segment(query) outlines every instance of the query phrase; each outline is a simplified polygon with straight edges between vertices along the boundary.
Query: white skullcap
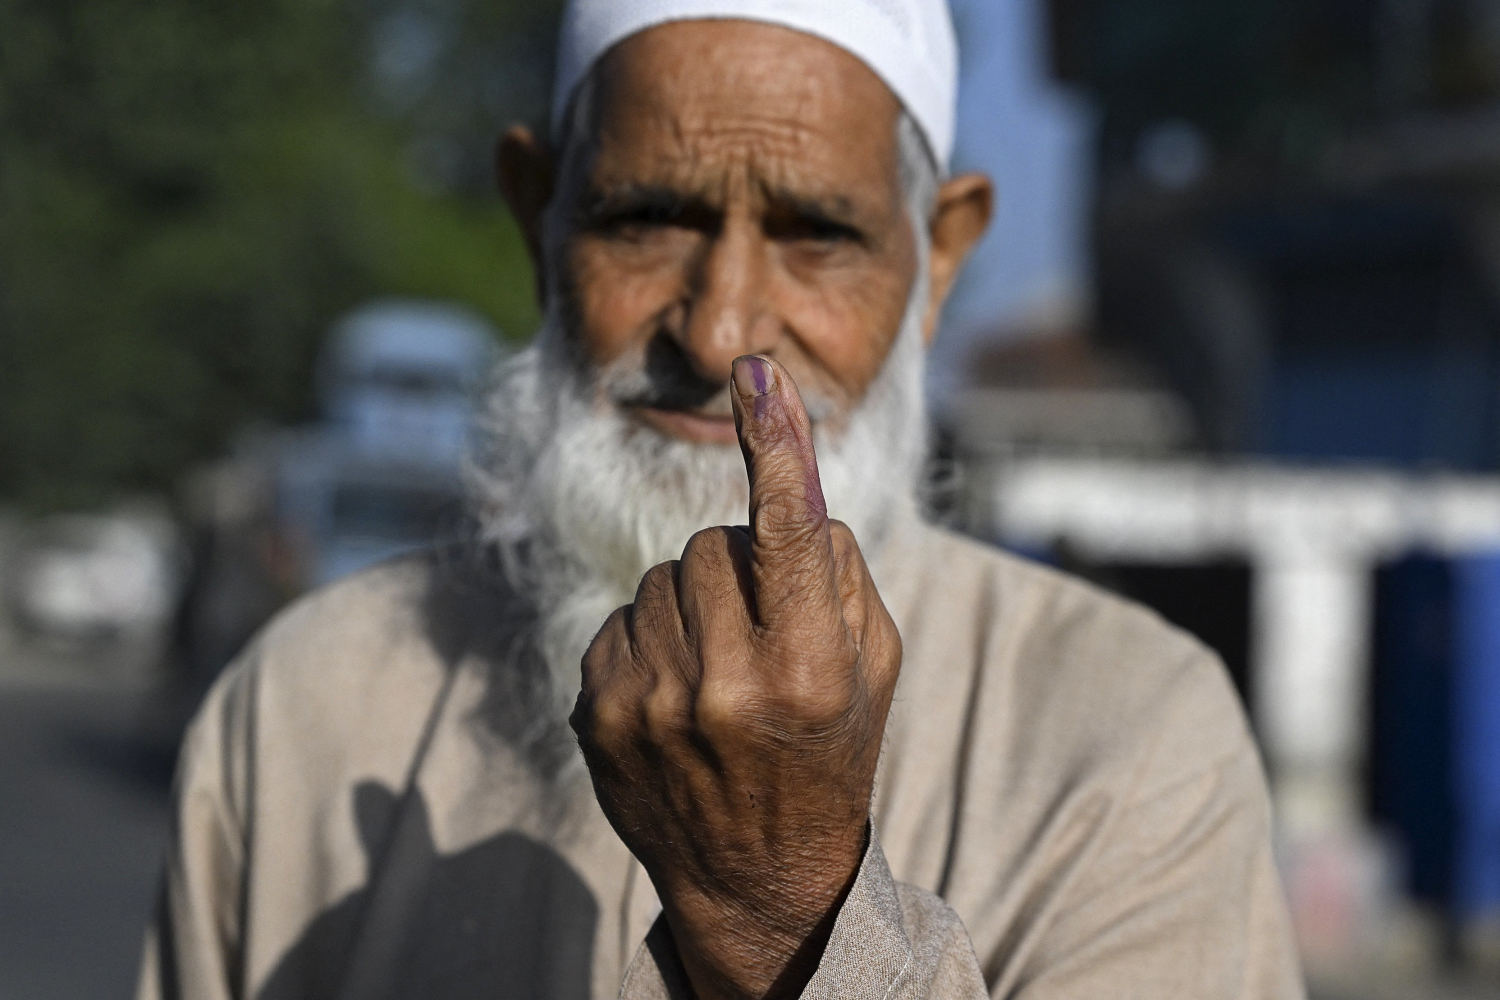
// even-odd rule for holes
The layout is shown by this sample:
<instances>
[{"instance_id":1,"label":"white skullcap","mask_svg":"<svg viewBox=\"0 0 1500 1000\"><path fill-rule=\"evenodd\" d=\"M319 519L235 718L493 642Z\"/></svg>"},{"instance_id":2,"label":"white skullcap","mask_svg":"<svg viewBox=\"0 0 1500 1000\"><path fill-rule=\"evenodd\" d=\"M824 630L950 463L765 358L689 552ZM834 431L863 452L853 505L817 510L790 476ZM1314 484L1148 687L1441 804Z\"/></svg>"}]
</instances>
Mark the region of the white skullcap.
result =
<instances>
[{"instance_id":1,"label":"white skullcap","mask_svg":"<svg viewBox=\"0 0 1500 1000\"><path fill-rule=\"evenodd\" d=\"M825 39L858 57L885 82L917 123L940 166L945 168L953 148L957 85L957 45L946 0L570 0L562 21L552 119L553 134L559 138L565 113L575 89L597 60L617 43L647 28L671 21L699 19L747 19L781 25Z\"/></svg>"}]
</instances>

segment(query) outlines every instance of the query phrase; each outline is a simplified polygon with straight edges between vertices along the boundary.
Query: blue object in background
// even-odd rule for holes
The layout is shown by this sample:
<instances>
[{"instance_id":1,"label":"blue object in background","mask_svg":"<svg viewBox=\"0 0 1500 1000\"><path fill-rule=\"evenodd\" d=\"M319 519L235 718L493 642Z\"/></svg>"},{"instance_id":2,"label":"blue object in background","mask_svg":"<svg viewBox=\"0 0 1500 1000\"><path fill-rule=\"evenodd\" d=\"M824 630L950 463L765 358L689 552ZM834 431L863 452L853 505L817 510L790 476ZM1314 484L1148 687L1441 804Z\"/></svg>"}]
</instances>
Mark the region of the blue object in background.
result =
<instances>
[{"instance_id":1,"label":"blue object in background","mask_svg":"<svg viewBox=\"0 0 1500 1000\"><path fill-rule=\"evenodd\" d=\"M1417 897L1443 906L1458 921L1500 910L1500 552L1455 559L1415 556L1383 568L1377 577L1376 648L1372 702L1371 808L1376 820L1398 834L1403 846L1410 890Z\"/></svg>"},{"instance_id":2,"label":"blue object in background","mask_svg":"<svg viewBox=\"0 0 1500 1000\"><path fill-rule=\"evenodd\" d=\"M1462 559L1455 566L1456 581L1454 610L1457 653L1453 705L1455 716L1455 800L1457 817L1456 870L1453 902L1462 917L1500 908L1500 553Z\"/></svg>"},{"instance_id":3,"label":"blue object in background","mask_svg":"<svg viewBox=\"0 0 1500 1000\"><path fill-rule=\"evenodd\" d=\"M1500 310L1460 223L1449 210L1411 199L1352 197L1245 206L1222 216L1213 232L1254 277L1264 311L1265 370L1224 373L1228 384L1255 383L1258 411L1241 422L1254 430L1240 445L1252 452L1302 462L1357 460L1408 467L1492 471L1500 467Z\"/></svg>"}]
</instances>

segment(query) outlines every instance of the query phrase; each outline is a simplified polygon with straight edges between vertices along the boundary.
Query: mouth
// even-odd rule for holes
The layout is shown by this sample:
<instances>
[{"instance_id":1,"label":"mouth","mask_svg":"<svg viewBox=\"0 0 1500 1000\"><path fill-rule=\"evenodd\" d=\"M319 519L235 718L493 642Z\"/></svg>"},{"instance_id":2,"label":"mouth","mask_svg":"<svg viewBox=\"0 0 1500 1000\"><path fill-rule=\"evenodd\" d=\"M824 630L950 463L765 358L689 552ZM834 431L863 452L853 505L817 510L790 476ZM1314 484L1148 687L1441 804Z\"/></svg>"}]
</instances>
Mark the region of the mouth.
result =
<instances>
[{"instance_id":1,"label":"mouth","mask_svg":"<svg viewBox=\"0 0 1500 1000\"><path fill-rule=\"evenodd\" d=\"M733 445L739 442L732 414L720 412L704 412L643 405L634 405L626 408L626 412L635 419L656 431L681 440L703 444Z\"/></svg>"}]
</instances>

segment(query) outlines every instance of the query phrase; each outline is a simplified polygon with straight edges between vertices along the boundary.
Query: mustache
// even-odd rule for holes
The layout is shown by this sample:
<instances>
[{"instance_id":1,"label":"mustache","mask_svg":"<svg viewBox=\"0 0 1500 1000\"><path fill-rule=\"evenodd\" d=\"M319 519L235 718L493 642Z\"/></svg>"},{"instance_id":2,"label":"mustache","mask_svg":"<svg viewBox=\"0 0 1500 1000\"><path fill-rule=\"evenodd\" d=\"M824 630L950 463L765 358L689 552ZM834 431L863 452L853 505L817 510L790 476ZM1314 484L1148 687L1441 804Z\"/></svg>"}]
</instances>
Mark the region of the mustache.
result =
<instances>
[{"instance_id":1,"label":"mustache","mask_svg":"<svg viewBox=\"0 0 1500 1000\"><path fill-rule=\"evenodd\" d=\"M610 401L619 407L644 407L729 416L732 412L730 380L727 370L722 379L706 379L691 363L678 345L667 337L656 337L648 344L642 361L623 360L600 375L601 385ZM815 390L802 390L801 394L810 419L815 423L836 413L835 402Z\"/></svg>"}]
</instances>

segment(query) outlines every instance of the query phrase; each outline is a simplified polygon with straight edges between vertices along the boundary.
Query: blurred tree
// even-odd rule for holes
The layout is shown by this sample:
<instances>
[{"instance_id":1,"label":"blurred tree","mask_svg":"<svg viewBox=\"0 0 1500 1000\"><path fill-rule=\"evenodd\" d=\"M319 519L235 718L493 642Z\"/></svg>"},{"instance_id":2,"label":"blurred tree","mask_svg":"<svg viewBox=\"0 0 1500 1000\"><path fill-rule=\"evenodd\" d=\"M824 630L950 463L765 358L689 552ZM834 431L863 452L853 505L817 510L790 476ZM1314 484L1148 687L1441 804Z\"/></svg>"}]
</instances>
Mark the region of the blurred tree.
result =
<instances>
[{"instance_id":1,"label":"blurred tree","mask_svg":"<svg viewBox=\"0 0 1500 1000\"><path fill-rule=\"evenodd\" d=\"M525 3L483 3L472 0L367 0L371 27L367 91L382 115L400 121L412 139L418 166L432 184L469 192L486 192L492 187L491 154L497 125L519 120L541 123L547 111L554 53L551 41L562 0Z\"/></svg>"},{"instance_id":2,"label":"blurred tree","mask_svg":"<svg viewBox=\"0 0 1500 1000\"><path fill-rule=\"evenodd\" d=\"M512 336L528 333L535 321L531 280L515 228L495 198L481 191L494 134L510 115L536 116L545 90L546 59L507 62L517 51L543 51L553 5L489 0L268 0L247 6L190 0L0 0L0 498L42 509L95 505L120 492L168 488L186 466L222 450L233 431L251 419L289 420L308 413L311 363L329 321L351 305L378 293L458 298L478 308ZM465 61L440 59L441 84L392 78L388 64L403 11L443 11L465 47ZM432 148L453 150L444 169L432 169Z\"/></svg>"}]
</instances>

